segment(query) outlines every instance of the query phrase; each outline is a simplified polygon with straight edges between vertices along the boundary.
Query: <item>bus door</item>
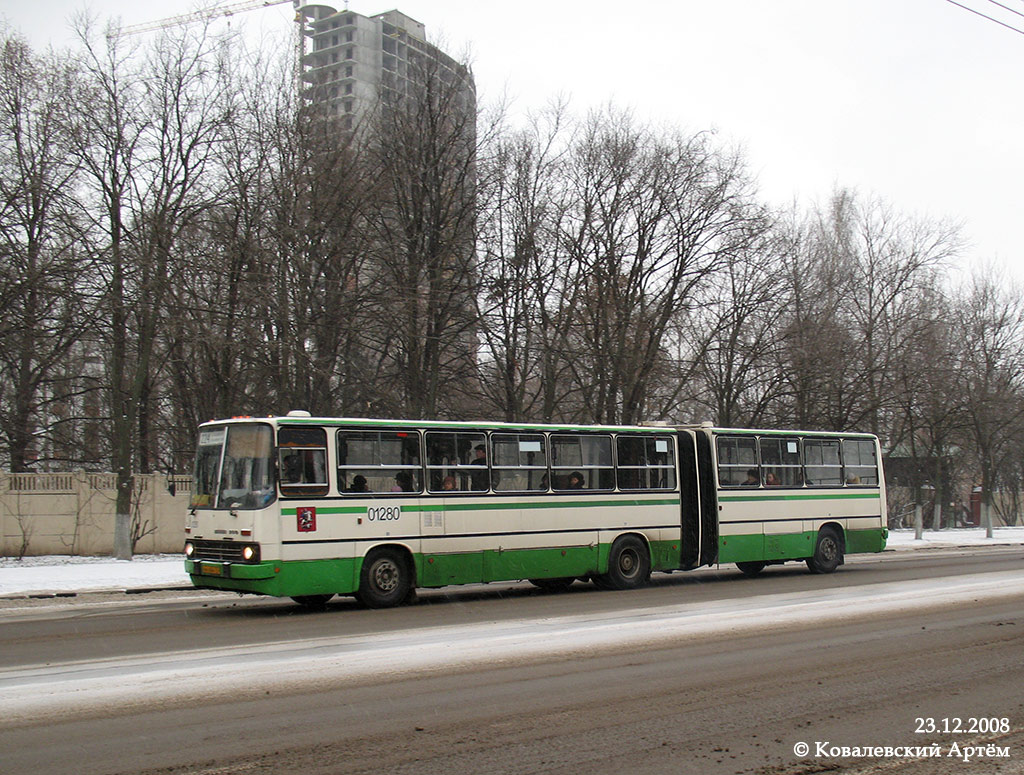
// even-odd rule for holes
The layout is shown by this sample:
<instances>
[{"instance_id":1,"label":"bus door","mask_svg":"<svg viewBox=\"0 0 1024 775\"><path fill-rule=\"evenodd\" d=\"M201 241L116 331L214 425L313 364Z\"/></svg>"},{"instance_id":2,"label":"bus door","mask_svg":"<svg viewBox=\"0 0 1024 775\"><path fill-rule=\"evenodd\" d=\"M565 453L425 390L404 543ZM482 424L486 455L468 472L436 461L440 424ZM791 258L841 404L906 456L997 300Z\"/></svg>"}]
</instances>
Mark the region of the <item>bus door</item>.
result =
<instances>
[{"instance_id":1,"label":"bus door","mask_svg":"<svg viewBox=\"0 0 1024 775\"><path fill-rule=\"evenodd\" d=\"M701 430L695 433L697 445L697 477L699 486L701 529L700 566L715 564L718 560L718 549L719 539L718 528L719 520L715 474L715 463L710 432Z\"/></svg>"},{"instance_id":2,"label":"bus door","mask_svg":"<svg viewBox=\"0 0 1024 775\"><path fill-rule=\"evenodd\" d=\"M680 431L678 435L678 462L681 514L681 549L680 566L684 569L696 567L700 564L701 531L701 507L698 480L696 434L690 431Z\"/></svg>"}]
</instances>

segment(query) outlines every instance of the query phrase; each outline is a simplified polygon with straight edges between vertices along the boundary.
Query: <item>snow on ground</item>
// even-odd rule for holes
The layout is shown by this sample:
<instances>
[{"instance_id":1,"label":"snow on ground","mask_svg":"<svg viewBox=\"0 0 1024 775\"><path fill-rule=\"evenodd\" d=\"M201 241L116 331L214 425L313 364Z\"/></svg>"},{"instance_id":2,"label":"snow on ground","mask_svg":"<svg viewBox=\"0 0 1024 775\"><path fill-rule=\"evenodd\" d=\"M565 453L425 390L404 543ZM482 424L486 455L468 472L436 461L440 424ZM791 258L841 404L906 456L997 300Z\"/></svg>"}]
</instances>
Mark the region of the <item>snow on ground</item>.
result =
<instances>
[{"instance_id":1,"label":"snow on ground","mask_svg":"<svg viewBox=\"0 0 1024 775\"><path fill-rule=\"evenodd\" d=\"M138 555L131 561L119 561L104 557L79 557L55 556L16 558L0 558L0 596L112 590L140 589L174 586L191 587L180 555ZM897 551L934 548L945 548L1024 544L1024 527L994 528L992 539L986 539L984 528L924 531L922 540L915 540L913 530L891 531L887 548Z\"/></svg>"},{"instance_id":2,"label":"snow on ground","mask_svg":"<svg viewBox=\"0 0 1024 775\"><path fill-rule=\"evenodd\" d=\"M1013 544L1024 544L1024 527L995 527L993 531L993 538L988 539L984 528L958 529L949 529L938 531L927 530L923 531L921 540L915 540L915 530L909 529L891 530L887 544L887 548L899 551L908 549L989 546Z\"/></svg>"},{"instance_id":3,"label":"snow on ground","mask_svg":"<svg viewBox=\"0 0 1024 775\"><path fill-rule=\"evenodd\" d=\"M189 579L184 570L183 556L176 555L138 555L131 561L120 561L105 557L42 556L19 559L6 557L0 559L0 596L57 593L67 593L102 590L119 590L174 586L191 587Z\"/></svg>"},{"instance_id":4,"label":"snow on ground","mask_svg":"<svg viewBox=\"0 0 1024 775\"><path fill-rule=\"evenodd\" d=\"M116 704L122 707L160 700L193 700L254 685L286 689L328 680L356 680L370 676L428 672L494 662L506 663L553 654L584 655L632 644L649 647L713 633L738 633L768 627L789 627L805 622L848 621L851 616L913 610L922 606L957 605L1024 594L1024 576L1018 570L946 577L940 585L933 579L852 586L823 587L812 591L791 592L582 615L414 628L384 633L344 635L224 647L197 647L194 651L147 654L132 657L39 664L0 672L0 687L8 722ZM0 559L0 594L13 595L49 590L122 589L186 584L181 556L165 556L119 562L104 558L48 558ZM894 533L889 546L895 551L1024 543L1024 528L996 529L994 539L985 539L983 530L926 533L924 540L916 541L912 530Z\"/></svg>"},{"instance_id":5,"label":"snow on ground","mask_svg":"<svg viewBox=\"0 0 1024 775\"><path fill-rule=\"evenodd\" d=\"M519 661L557 654L582 657L624 647L655 648L715 633L737 634L771 628L788 628L802 623L849 622L852 617L909 611L928 606L974 605L980 600L1002 599L1024 595L1024 576L1017 570L942 578L848 586L597 613L407 628L367 634L347 634L194 649L87 661L60 661L0 671L0 693L3 697L6 723L101 707L131 708L137 703L209 701L209 697L238 692L245 697L255 685L268 692L381 676L393 681L398 675L425 674L486 664L511 665Z\"/></svg>"}]
</instances>

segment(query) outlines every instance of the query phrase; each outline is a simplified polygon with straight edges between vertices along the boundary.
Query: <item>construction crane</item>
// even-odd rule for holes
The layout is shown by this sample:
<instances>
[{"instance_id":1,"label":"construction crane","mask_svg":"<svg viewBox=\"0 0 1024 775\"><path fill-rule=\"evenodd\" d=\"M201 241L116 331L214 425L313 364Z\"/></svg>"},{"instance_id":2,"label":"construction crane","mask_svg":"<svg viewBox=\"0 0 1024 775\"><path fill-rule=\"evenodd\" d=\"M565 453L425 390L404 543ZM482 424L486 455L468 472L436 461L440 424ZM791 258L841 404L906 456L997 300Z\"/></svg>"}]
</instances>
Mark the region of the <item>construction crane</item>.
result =
<instances>
[{"instance_id":1,"label":"construction crane","mask_svg":"<svg viewBox=\"0 0 1024 775\"><path fill-rule=\"evenodd\" d=\"M190 13L178 15L146 23L137 24L108 31L107 35L108 41L114 41L120 38L200 22L206 22L244 12L277 6L291 1L294 8L296 27L294 37L294 77L297 88L301 87L306 34L305 25L305 16L301 10L305 0L237 0L233 2L213 6Z\"/></svg>"},{"instance_id":2,"label":"construction crane","mask_svg":"<svg viewBox=\"0 0 1024 775\"><path fill-rule=\"evenodd\" d=\"M237 2L214 6L187 14L183 14L154 21L119 28L108 34L109 39L114 39L199 22L211 20L253 10L271 7L291 2L298 13L300 4L299 0L242 0Z\"/></svg>"}]
</instances>

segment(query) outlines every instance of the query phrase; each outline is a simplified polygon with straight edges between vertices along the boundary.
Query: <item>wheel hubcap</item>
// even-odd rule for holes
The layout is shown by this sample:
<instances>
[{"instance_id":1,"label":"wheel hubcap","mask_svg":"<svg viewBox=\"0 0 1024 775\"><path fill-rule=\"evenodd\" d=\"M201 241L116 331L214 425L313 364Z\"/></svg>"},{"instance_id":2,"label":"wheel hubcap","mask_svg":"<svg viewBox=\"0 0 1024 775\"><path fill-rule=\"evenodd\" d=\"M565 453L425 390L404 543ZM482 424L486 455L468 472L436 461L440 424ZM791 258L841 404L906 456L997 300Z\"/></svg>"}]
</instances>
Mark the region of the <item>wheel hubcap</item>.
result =
<instances>
[{"instance_id":1,"label":"wheel hubcap","mask_svg":"<svg viewBox=\"0 0 1024 775\"><path fill-rule=\"evenodd\" d=\"M399 571L397 567L394 563L385 560L377 563L374 568L373 578L376 585L379 590L386 593L394 590L398 585L399 575Z\"/></svg>"},{"instance_id":2,"label":"wheel hubcap","mask_svg":"<svg viewBox=\"0 0 1024 775\"><path fill-rule=\"evenodd\" d=\"M636 573L639 563L638 558L634 552L630 551L625 551L621 553L619 560L619 568L623 575L627 576L631 576Z\"/></svg>"},{"instance_id":3,"label":"wheel hubcap","mask_svg":"<svg viewBox=\"0 0 1024 775\"><path fill-rule=\"evenodd\" d=\"M833 539L827 538L822 541L821 549L821 553L824 558L831 561L837 556L837 544Z\"/></svg>"}]
</instances>

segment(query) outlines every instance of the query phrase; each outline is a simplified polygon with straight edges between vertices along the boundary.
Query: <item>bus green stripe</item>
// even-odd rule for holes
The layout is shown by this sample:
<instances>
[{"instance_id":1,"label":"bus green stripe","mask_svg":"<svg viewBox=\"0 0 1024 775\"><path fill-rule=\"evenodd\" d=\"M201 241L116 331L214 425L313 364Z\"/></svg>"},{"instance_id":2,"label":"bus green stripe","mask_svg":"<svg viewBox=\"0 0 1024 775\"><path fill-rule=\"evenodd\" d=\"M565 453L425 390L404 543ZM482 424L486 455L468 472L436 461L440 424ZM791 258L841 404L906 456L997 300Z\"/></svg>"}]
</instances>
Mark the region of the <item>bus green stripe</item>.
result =
<instances>
[{"instance_id":1,"label":"bus green stripe","mask_svg":"<svg viewBox=\"0 0 1024 775\"><path fill-rule=\"evenodd\" d=\"M367 509L365 506L342 506L338 507L330 506L322 506L316 505L316 514L365 514ZM292 508L281 508L281 514L287 516L295 516L298 510L293 506Z\"/></svg>"},{"instance_id":2,"label":"bus green stripe","mask_svg":"<svg viewBox=\"0 0 1024 775\"><path fill-rule=\"evenodd\" d=\"M679 505L679 498L674 499L636 500L569 501L538 502L488 503L468 503L428 505L423 504L408 506L403 506L403 511L417 512L515 510L595 507Z\"/></svg>"},{"instance_id":3,"label":"bus green stripe","mask_svg":"<svg viewBox=\"0 0 1024 775\"><path fill-rule=\"evenodd\" d=\"M795 437L841 439L864 440L871 440L875 438L873 434L867 433L845 432L839 433L824 431L803 431L756 429L739 429L714 427L709 429L717 436L747 436L780 437L791 438Z\"/></svg>"},{"instance_id":4,"label":"bus green stripe","mask_svg":"<svg viewBox=\"0 0 1024 775\"><path fill-rule=\"evenodd\" d=\"M737 495L733 496L719 495L718 502L789 501L831 500L876 499L881 496L877 491L870 493L813 494L785 495Z\"/></svg>"},{"instance_id":5,"label":"bus green stripe","mask_svg":"<svg viewBox=\"0 0 1024 775\"><path fill-rule=\"evenodd\" d=\"M482 511L577 508L581 507L658 506L665 505L678 506L681 501L677 498L642 500L637 499L623 500L577 501L556 501L493 503L415 504L401 504L401 510L406 513L430 513L456 511ZM342 507L316 506L317 514L365 514L368 506L346 506ZM294 516L298 511L294 508L282 508L281 513L286 516Z\"/></svg>"}]
</instances>

